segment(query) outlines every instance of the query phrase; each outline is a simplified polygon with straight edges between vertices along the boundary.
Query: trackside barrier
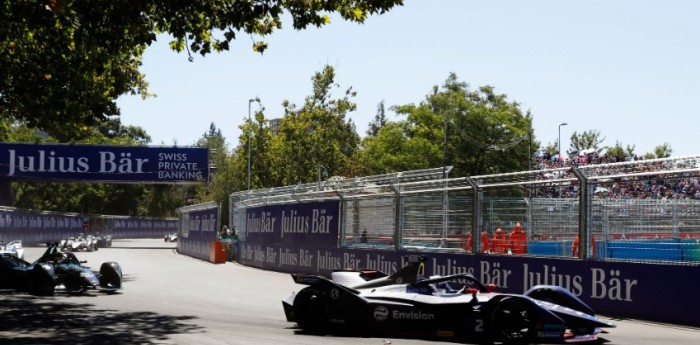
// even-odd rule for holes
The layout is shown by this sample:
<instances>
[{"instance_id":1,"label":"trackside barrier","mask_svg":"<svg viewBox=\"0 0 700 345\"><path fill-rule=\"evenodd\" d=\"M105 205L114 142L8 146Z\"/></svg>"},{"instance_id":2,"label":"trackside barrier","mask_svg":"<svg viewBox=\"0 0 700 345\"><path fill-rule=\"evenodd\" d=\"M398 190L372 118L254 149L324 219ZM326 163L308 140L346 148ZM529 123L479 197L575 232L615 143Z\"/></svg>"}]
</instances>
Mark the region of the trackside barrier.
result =
<instances>
[{"instance_id":1,"label":"trackside barrier","mask_svg":"<svg viewBox=\"0 0 700 345\"><path fill-rule=\"evenodd\" d=\"M665 239L663 240L629 241L612 241L607 244L607 257L613 259L623 259L646 260L662 261L685 262L700 261L700 249L698 245L698 240L690 239Z\"/></svg>"},{"instance_id":2,"label":"trackside barrier","mask_svg":"<svg viewBox=\"0 0 700 345\"><path fill-rule=\"evenodd\" d=\"M177 231L177 222L175 218L155 218L108 215L90 215L27 210L19 209L12 207L0 207L0 236L4 241L21 240L25 246L42 245L48 242L56 242L71 236L75 236L80 233L105 236L110 235L113 239L124 238L161 238L165 233Z\"/></svg>"},{"instance_id":3,"label":"trackside barrier","mask_svg":"<svg viewBox=\"0 0 700 345\"><path fill-rule=\"evenodd\" d=\"M697 239L665 239L663 240L651 240L637 241L631 240L609 241L598 241L596 244L596 253L607 253L603 256L608 259L617 259L645 261L697 262L700 261L700 245ZM572 249L573 241L563 241L537 241L528 243L528 254L538 256L572 256Z\"/></svg>"},{"instance_id":4,"label":"trackside barrier","mask_svg":"<svg viewBox=\"0 0 700 345\"><path fill-rule=\"evenodd\" d=\"M218 229L220 221L220 208L218 204L214 202L210 202L182 207L177 209L179 217L178 226L178 236L177 249L179 253L214 263L219 263L220 259L222 244L217 239Z\"/></svg>"},{"instance_id":5,"label":"trackside barrier","mask_svg":"<svg viewBox=\"0 0 700 345\"><path fill-rule=\"evenodd\" d=\"M224 243L220 241L211 241L211 251L209 261L216 264L225 263L227 258L228 250L224 247Z\"/></svg>"}]
</instances>

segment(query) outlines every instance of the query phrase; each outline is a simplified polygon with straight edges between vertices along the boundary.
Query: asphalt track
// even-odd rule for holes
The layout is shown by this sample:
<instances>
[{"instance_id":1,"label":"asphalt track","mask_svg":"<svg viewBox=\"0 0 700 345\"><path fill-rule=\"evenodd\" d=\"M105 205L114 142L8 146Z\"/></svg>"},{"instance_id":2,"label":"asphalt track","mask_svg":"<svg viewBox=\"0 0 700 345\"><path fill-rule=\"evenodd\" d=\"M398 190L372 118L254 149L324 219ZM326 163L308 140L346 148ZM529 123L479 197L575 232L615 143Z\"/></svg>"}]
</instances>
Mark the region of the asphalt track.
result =
<instances>
[{"instance_id":1,"label":"asphalt track","mask_svg":"<svg viewBox=\"0 0 700 345\"><path fill-rule=\"evenodd\" d=\"M121 264L124 274L124 289L120 294L108 295L93 292L85 295L58 294L52 297L39 297L0 289L0 344L240 344L244 345L291 344L347 345L351 344L402 345L435 344L436 342L416 339L319 336L299 333L284 317L280 300L299 288L287 274L265 271L247 267L235 263L213 264L177 254L172 243L166 243L161 239L114 241L113 248L103 248L96 252L77 253L78 258L95 268L105 261L116 261ZM612 319L619 326L602 335L600 343L614 345L687 345L700 343L700 329L631 320ZM33 261L43 252L44 248L26 248L26 260Z\"/></svg>"}]
</instances>

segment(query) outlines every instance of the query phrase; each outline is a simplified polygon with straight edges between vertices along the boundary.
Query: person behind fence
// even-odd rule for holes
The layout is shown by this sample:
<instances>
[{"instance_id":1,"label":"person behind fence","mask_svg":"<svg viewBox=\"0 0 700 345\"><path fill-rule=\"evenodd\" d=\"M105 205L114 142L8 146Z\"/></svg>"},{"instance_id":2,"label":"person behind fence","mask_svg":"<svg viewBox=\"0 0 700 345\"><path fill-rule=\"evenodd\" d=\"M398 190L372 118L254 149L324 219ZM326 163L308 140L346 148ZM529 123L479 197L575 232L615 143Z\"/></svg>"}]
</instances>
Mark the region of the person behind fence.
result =
<instances>
[{"instance_id":1,"label":"person behind fence","mask_svg":"<svg viewBox=\"0 0 700 345\"><path fill-rule=\"evenodd\" d=\"M367 238L367 231L365 228L362 232L360 239L360 242L363 243L367 243L368 239Z\"/></svg>"},{"instance_id":2,"label":"person behind fence","mask_svg":"<svg viewBox=\"0 0 700 345\"><path fill-rule=\"evenodd\" d=\"M522 228L521 223L517 222L514 227L508 238L509 246L513 254L527 254L527 237L525 233Z\"/></svg>"},{"instance_id":3,"label":"person behind fence","mask_svg":"<svg viewBox=\"0 0 700 345\"><path fill-rule=\"evenodd\" d=\"M488 236L485 230L481 234L481 253L488 253L489 251L489 243ZM473 241L471 233L469 233L467 237L467 239L466 248L467 252L472 252L473 248Z\"/></svg>"},{"instance_id":4,"label":"person behind fence","mask_svg":"<svg viewBox=\"0 0 700 345\"><path fill-rule=\"evenodd\" d=\"M492 240L490 244L491 252L497 254L503 254L507 253L508 249L508 241L503 230L499 226L494 233Z\"/></svg>"},{"instance_id":5,"label":"person behind fence","mask_svg":"<svg viewBox=\"0 0 700 345\"><path fill-rule=\"evenodd\" d=\"M577 235L574 240L572 246L572 256L577 257L579 256L579 251L580 239L578 235ZM594 236L591 236L591 242L590 246L592 247L592 258L596 258L597 254L597 250L595 238Z\"/></svg>"}]
</instances>

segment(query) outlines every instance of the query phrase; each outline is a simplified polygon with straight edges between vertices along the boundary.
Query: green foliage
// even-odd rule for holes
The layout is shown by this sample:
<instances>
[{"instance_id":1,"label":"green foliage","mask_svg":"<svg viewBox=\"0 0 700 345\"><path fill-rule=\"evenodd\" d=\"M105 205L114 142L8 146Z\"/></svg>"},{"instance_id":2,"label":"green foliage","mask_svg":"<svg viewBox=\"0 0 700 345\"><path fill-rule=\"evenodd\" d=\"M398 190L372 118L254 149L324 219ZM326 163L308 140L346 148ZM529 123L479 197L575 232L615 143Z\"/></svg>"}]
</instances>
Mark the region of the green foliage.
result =
<instances>
[{"instance_id":1,"label":"green foliage","mask_svg":"<svg viewBox=\"0 0 700 345\"><path fill-rule=\"evenodd\" d=\"M570 149L566 151L569 154L577 153L580 151L593 149L599 154L603 151L604 147L603 148L602 144L606 138L601 138L600 132L596 130L588 130L590 131L585 131L580 134L574 131L571 135L570 140Z\"/></svg>"},{"instance_id":2,"label":"green foliage","mask_svg":"<svg viewBox=\"0 0 700 345\"><path fill-rule=\"evenodd\" d=\"M205 185L191 186L186 188L194 193L196 199L189 202L190 204L214 201L222 206L222 221L228 221L228 197L234 185L231 176L230 160L228 158L227 153L228 149L225 143L225 139L220 130L212 122L208 132L204 133L195 146L209 149L210 160L209 183Z\"/></svg>"},{"instance_id":3,"label":"green foliage","mask_svg":"<svg viewBox=\"0 0 700 345\"><path fill-rule=\"evenodd\" d=\"M387 121L385 112L385 108L384 99L377 105L377 113L374 118L372 122L370 122L369 127L367 131L367 136L376 136L381 129L386 125Z\"/></svg>"},{"instance_id":4,"label":"green foliage","mask_svg":"<svg viewBox=\"0 0 700 345\"><path fill-rule=\"evenodd\" d=\"M432 92L418 106L411 104L393 107L398 114L406 115L405 135L411 140L422 140L432 145L429 155L422 158L429 166L454 165L456 176L478 175L490 173L508 172L526 169L529 163L529 158L536 148L530 144L532 116L528 113L523 115L518 103L508 102L506 96L495 93L493 87L485 86L475 91L471 91L466 83L459 81L453 72L441 88L434 86Z\"/></svg>"},{"instance_id":5,"label":"green foliage","mask_svg":"<svg viewBox=\"0 0 700 345\"><path fill-rule=\"evenodd\" d=\"M139 94L143 97L149 96L144 75L139 72L143 52L156 38L156 34L167 33L173 37L170 47L176 51L187 50L188 54L198 53L204 56L210 53L228 50L229 44L239 34L264 37L282 28L282 17L285 11L291 14L294 29L303 29L310 25L319 27L330 23L328 13L338 12L343 19L362 23L370 14L380 14L402 4L402 0L332 0L322 1L300 0L275 0L265 1L243 0L200 0L196 1L174 0L170 1L140 0L87 1L67 0L26 1L1 0L0 5L0 67L0 119L20 121L30 127L44 130L62 142L89 138L91 128L112 115L120 115L115 100L123 94ZM253 50L263 52L268 44L259 40L253 42Z\"/></svg>"},{"instance_id":6,"label":"green foliage","mask_svg":"<svg viewBox=\"0 0 700 345\"><path fill-rule=\"evenodd\" d=\"M652 158L666 158L671 156L673 151L669 143L662 143L664 144L655 147L653 153L655 157Z\"/></svg>"},{"instance_id":7,"label":"green foliage","mask_svg":"<svg viewBox=\"0 0 700 345\"><path fill-rule=\"evenodd\" d=\"M440 145L421 137L410 137L406 135L407 129L407 124L398 122L387 122L375 136L366 137L362 142L362 149L357 155L356 169L358 175L370 175L390 173L401 171L432 168L436 166L441 156Z\"/></svg>"},{"instance_id":8,"label":"green foliage","mask_svg":"<svg viewBox=\"0 0 700 345\"><path fill-rule=\"evenodd\" d=\"M630 160L634 155L634 145L632 146L627 145L624 149L620 142L616 142L614 146L608 148L605 155L612 158L618 162Z\"/></svg>"},{"instance_id":9,"label":"green foliage","mask_svg":"<svg viewBox=\"0 0 700 345\"><path fill-rule=\"evenodd\" d=\"M299 108L289 102L285 102L285 115L279 127L279 134L273 137L270 149L270 163L274 166L272 182L276 185L285 185L315 181L318 177L319 164L326 170L329 176L342 175L350 171L351 156L359 145L360 138L352 121L346 118L347 113L355 110L356 106L350 99L356 95L352 88L347 89L342 98L332 99L331 88L339 86L334 82L335 72L331 66L325 66L321 72L317 72L312 79L313 84L312 95L307 97L303 106Z\"/></svg>"}]
</instances>

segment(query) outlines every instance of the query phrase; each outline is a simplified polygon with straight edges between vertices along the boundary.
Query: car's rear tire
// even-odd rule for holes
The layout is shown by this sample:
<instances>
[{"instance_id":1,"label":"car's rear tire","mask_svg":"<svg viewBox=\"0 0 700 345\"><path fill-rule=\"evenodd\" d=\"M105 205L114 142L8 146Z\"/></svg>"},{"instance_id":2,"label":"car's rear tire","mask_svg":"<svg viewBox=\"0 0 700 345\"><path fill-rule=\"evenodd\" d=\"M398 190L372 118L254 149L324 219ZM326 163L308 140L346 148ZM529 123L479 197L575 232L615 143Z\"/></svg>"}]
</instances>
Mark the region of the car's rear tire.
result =
<instances>
[{"instance_id":1,"label":"car's rear tire","mask_svg":"<svg viewBox=\"0 0 700 345\"><path fill-rule=\"evenodd\" d=\"M536 330L536 321L533 314L532 307L525 301L513 298L507 298L500 301L492 310L491 319L492 332L496 340L503 342L505 344L527 344L533 341Z\"/></svg>"},{"instance_id":2,"label":"car's rear tire","mask_svg":"<svg viewBox=\"0 0 700 345\"><path fill-rule=\"evenodd\" d=\"M327 330L328 326L328 316L329 312L328 307L328 297L320 291L312 288L305 288L298 293L295 298L293 304L293 311L294 317L299 327L306 331L317 332L323 332Z\"/></svg>"}]
</instances>

